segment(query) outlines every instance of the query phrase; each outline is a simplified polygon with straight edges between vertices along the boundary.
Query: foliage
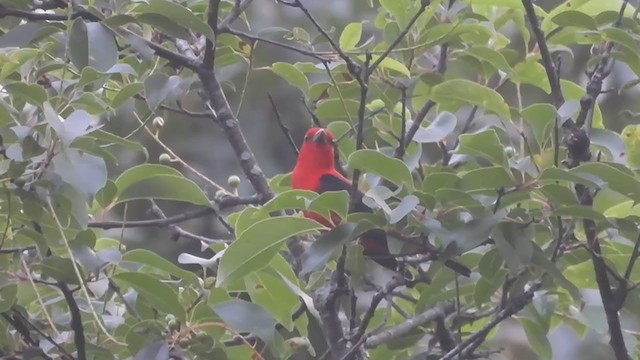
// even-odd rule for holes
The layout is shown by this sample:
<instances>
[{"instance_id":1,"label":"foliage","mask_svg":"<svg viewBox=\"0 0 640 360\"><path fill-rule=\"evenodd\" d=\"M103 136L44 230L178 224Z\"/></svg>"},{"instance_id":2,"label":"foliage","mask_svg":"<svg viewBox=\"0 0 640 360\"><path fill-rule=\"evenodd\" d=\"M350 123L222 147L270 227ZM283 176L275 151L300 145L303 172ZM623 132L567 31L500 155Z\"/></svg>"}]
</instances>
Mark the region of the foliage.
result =
<instances>
[{"instance_id":1,"label":"foliage","mask_svg":"<svg viewBox=\"0 0 640 360\"><path fill-rule=\"evenodd\" d=\"M617 360L638 356L640 302L638 257L640 176L627 162L625 143L607 125L596 99L615 62L640 76L640 23L632 6L623 1L569 0L547 11L526 0L472 1L369 0L374 20L356 19L334 33L325 29L305 0L281 0L268 6L294 9L305 19L304 27L271 28L254 35L245 12L253 1L111 1L11 0L0 4L0 82L1 170L0 247L0 356L82 359L212 358L221 359L312 357L402 359L420 355L443 359L486 354L494 328L510 316L520 322L533 349L544 358L552 357L548 334L563 323L583 337L591 329L609 343ZM239 63L249 71L269 71L299 91L314 120L334 133L342 162L357 179L374 214L348 214L349 195L345 192L319 194L290 189L288 174L266 180L228 102L216 71ZM239 198L237 177L224 187L204 177L161 141L163 127L175 114L214 121L224 132L255 194ZM212 259L183 253L179 262L201 267L192 273L148 250L128 248L111 228L160 227L218 252ZM374 226L390 234L390 246L413 280L391 274L362 256L362 249L354 239ZM230 243L183 231L178 222L211 215L223 222L236 238ZM560 76L564 69L550 55L572 56L579 47L591 47L586 85ZM260 68L253 66L256 47L272 47L305 57L300 62L273 62ZM317 222L299 216L298 209L340 214L346 221L330 231ZM121 110L132 111L137 122L130 134L105 131L105 123L123 121ZM141 131L166 151L159 159L149 159L147 149L131 137ZM127 220L126 207L142 201L157 219ZM155 201L188 203L192 210L176 216L166 216ZM176 162L219 192L212 198L175 166ZM124 154L139 156L139 164L122 172L116 166ZM453 263L471 269L470 277L459 276L450 268ZM620 92L633 90L638 78L620 86ZM97 220L116 217L125 208L123 221ZM199 104L199 110L186 109L185 101Z\"/></svg>"}]
</instances>

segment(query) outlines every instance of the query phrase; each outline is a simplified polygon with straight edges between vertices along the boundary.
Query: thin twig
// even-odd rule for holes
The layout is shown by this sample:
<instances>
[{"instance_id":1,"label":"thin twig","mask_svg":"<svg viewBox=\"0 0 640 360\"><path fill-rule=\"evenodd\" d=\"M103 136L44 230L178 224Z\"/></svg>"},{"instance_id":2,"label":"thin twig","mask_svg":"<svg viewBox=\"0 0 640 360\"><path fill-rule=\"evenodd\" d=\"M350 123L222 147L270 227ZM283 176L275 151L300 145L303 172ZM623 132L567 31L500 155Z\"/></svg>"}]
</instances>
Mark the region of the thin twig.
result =
<instances>
[{"instance_id":1,"label":"thin twig","mask_svg":"<svg viewBox=\"0 0 640 360\"><path fill-rule=\"evenodd\" d=\"M270 102L275 115L279 127L283 133L289 144L292 148L297 157L298 153L299 155L299 150L294 141L292 137L289 129L283 122L280 115L279 111L271 94L267 94L268 98Z\"/></svg>"}]
</instances>

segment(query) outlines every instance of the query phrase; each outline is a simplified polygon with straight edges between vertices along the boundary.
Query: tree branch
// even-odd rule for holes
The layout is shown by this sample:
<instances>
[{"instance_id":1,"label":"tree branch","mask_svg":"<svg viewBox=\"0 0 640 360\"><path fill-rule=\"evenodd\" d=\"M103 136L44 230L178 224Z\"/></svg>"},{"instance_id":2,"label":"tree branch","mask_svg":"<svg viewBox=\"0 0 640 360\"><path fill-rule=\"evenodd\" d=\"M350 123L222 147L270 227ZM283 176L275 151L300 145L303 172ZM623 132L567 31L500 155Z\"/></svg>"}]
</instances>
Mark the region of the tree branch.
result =
<instances>
[{"instance_id":1,"label":"tree branch","mask_svg":"<svg viewBox=\"0 0 640 360\"><path fill-rule=\"evenodd\" d=\"M443 302L424 312L394 327L385 330L379 334L371 336L365 341L365 347L370 348L374 348L394 339L401 337L409 333L416 328L438 319L442 319L455 311L455 306L453 302Z\"/></svg>"},{"instance_id":2,"label":"tree branch","mask_svg":"<svg viewBox=\"0 0 640 360\"><path fill-rule=\"evenodd\" d=\"M76 348L78 360L87 360L86 351L86 347L84 331L80 310L74 297L72 292L68 287L66 283L59 281L57 285L64 297L68 305L71 317L70 326L74 332L74 341Z\"/></svg>"},{"instance_id":3,"label":"tree branch","mask_svg":"<svg viewBox=\"0 0 640 360\"><path fill-rule=\"evenodd\" d=\"M273 110L276 117L277 123L279 127L282 131L288 143L291 147L296 155L296 157L299 153L299 150L294 141L292 137L289 129L283 122L280 116L279 111L271 94L267 94L269 100Z\"/></svg>"},{"instance_id":4,"label":"tree branch","mask_svg":"<svg viewBox=\"0 0 640 360\"><path fill-rule=\"evenodd\" d=\"M227 27L243 14L249 6L254 0L236 0L235 5L231 12L226 16L218 26L218 30L219 29Z\"/></svg>"},{"instance_id":5,"label":"tree branch","mask_svg":"<svg viewBox=\"0 0 640 360\"><path fill-rule=\"evenodd\" d=\"M205 208L198 210L184 213L173 216L158 219L131 221L93 221L89 222L88 226L94 228L108 229L119 228L154 227L165 227L174 224L209 215L216 215L217 211L226 209L231 207L243 205L254 205L263 203L258 197L251 197L243 198L232 196L226 196L216 203L218 210L211 207Z\"/></svg>"},{"instance_id":6,"label":"tree branch","mask_svg":"<svg viewBox=\"0 0 640 360\"><path fill-rule=\"evenodd\" d=\"M428 100L417 113L413 121L404 138L404 143L401 143L395 150L393 156L396 158L401 158L399 154L404 154L406 147L410 144L428 113L435 104L433 100ZM448 57L448 44L445 43L441 45L439 60L436 66L436 73L443 74L446 70L446 64Z\"/></svg>"},{"instance_id":7,"label":"tree branch","mask_svg":"<svg viewBox=\"0 0 640 360\"><path fill-rule=\"evenodd\" d=\"M375 71L375 70L381 63L406 36L417 20L425 11L430 4L430 0L420 0L420 7L410 20L406 27L404 28L396 38L389 46L382 55L374 61L371 65L365 67L366 71L369 75Z\"/></svg>"},{"instance_id":8,"label":"tree branch","mask_svg":"<svg viewBox=\"0 0 640 360\"><path fill-rule=\"evenodd\" d=\"M560 85L560 81L556 67L551 57L545 38L544 34L541 29L532 1L533 0L522 0L523 5L528 19L537 42L538 46L550 85L553 102L557 109L564 101L564 99Z\"/></svg>"},{"instance_id":9,"label":"tree branch","mask_svg":"<svg viewBox=\"0 0 640 360\"><path fill-rule=\"evenodd\" d=\"M220 0L209 0L207 15L207 22L209 26L217 37L218 29L218 12L219 8ZM203 60L202 65L204 68L213 69L214 65L216 44L213 40L207 38L206 40Z\"/></svg>"}]
</instances>

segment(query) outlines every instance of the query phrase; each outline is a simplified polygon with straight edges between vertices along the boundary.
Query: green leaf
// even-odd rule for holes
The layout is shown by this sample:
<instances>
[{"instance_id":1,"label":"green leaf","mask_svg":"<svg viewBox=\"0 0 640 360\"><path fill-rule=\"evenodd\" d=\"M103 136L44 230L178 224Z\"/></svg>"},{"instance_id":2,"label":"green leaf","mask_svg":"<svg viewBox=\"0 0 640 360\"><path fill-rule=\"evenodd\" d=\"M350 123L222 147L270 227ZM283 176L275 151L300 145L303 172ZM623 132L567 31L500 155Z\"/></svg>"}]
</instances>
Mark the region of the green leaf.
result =
<instances>
[{"instance_id":1,"label":"green leaf","mask_svg":"<svg viewBox=\"0 0 640 360\"><path fill-rule=\"evenodd\" d=\"M414 136L413 140L419 143L435 143L443 140L454 131L457 124L457 118L454 114L444 111L439 113L433 121L426 127L419 127Z\"/></svg>"},{"instance_id":2,"label":"green leaf","mask_svg":"<svg viewBox=\"0 0 640 360\"><path fill-rule=\"evenodd\" d=\"M530 57L524 62L519 63L514 66L514 71L512 80L516 83L528 84L533 85L543 90L548 94L552 91L544 68L538 61Z\"/></svg>"},{"instance_id":3,"label":"green leaf","mask_svg":"<svg viewBox=\"0 0 640 360\"><path fill-rule=\"evenodd\" d=\"M89 64L89 42L86 24L82 18L83 17L77 17L73 22L69 34L67 45L69 49L69 56L71 61L76 68L81 71Z\"/></svg>"},{"instance_id":4,"label":"green leaf","mask_svg":"<svg viewBox=\"0 0 640 360\"><path fill-rule=\"evenodd\" d=\"M409 69L405 65L399 61L387 56L380 62L379 67L386 70L390 70L401 74L407 77L411 77L411 73ZM377 61L381 57L378 55L372 55L370 65ZM365 62L367 57L362 55L357 57L360 61Z\"/></svg>"},{"instance_id":5,"label":"green leaf","mask_svg":"<svg viewBox=\"0 0 640 360\"><path fill-rule=\"evenodd\" d=\"M64 258L57 256L52 256L43 259L39 264L35 264L34 267L38 268L43 274L56 280L64 282L70 285L78 285L79 281L72 262L69 258Z\"/></svg>"},{"instance_id":6,"label":"green leaf","mask_svg":"<svg viewBox=\"0 0 640 360\"><path fill-rule=\"evenodd\" d=\"M487 62L492 65L495 69L500 70L510 75L513 71L513 70L503 55L499 52L495 50L485 46L475 46L465 50L464 52L469 55L479 60Z\"/></svg>"},{"instance_id":7,"label":"green leaf","mask_svg":"<svg viewBox=\"0 0 640 360\"><path fill-rule=\"evenodd\" d=\"M173 263L169 261L157 254L148 250L142 249L135 249L125 253L122 257L122 261L131 262L148 266L161 270L186 281L194 286L199 286L199 279L194 273L180 268Z\"/></svg>"},{"instance_id":8,"label":"green leaf","mask_svg":"<svg viewBox=\"0 0 640 360\"><path fill-rule=\"evenodd\" d=\"M124 272L115 274L112 278L116 281L125 283L133 288L150 304L158 310L162 312L175 315L179 320L186 321L186 315L185 309L180 302L177 294L174 288L152 276L139 272Z\"/></svg>"},{"instance_id":9,"label":"green leaf","mask_svg":"<svg viewBox=\"0 0 640 360\"><path fill-rule=\"evenodd\" d=\"M399 186L404 186L408 191L412 191L414 187L413 179L410 171L406 164L401 160L395 159L375 150L363 149L355 152L348 158L348 164L350 168L357 168L367 172L373 172L394 183Z\"/></svg>"},{"instance_id":10,"label":"green leaf","mask_svg":"<svg viewBox=\"0 0 640 360\"><path fill-rule=\"evenodd\" d=\"M321 194L316 198L311 201L307 208L330 219L333 212L341 218L346 218L349 208L350 197L347 191L342 191L328 191Z\"/></svg>"},{"instance_id":11,"label":"green leaf","mask_svg":"<svg viewBox=\"0 0 640 360\"><path fill-rule=\"evenodd\" d=\"M546 254L534 242L533 246L534 248L532 260L532 263L538 266L546 272L563 288L568 291L568 292L576 304L582 305L582 295L580 291L573 282L569 281L558 268L556 264L551 262Z\"/></svg>"},{"instance_id":12,"label":"green leaf","mask_svg":"<svg viewBox=\"0 0 640 360\"><path fill-rule=\"evenodd\" d=\"M137 83L132 83L125 86L118 91L111 101L111 105L113 108L117 108L122 105L125 101L134 96L140 93L144 90L144 84L136 82Z\"/></svg>"},{"instance_id":13,"label":"green leaf","mask_svg":"<svg viewBox=\"0 0 640 360\"><path fill-rule=\"evenodd\" d=\"M511 174L507 172L505 168L500 166L493 166L495 167L478 168L462 174L462 178L458 186L459 189L466 190L491 189L497 189L502 187L507 188L515 185L516 183Z\"/></svg>"},{"instance_id":14,"label":"green leaf","mask_svg":"<svg viewBox=\"0 0 640 360\"><path fill-rule=\"evenodd\" d=\"M448 110L457 110L461 105L466 104L477 105L493 112L505 120L510 120L510 114L509 108L504 98L496 91L487 87L471 81L463 79L451 79L443 82L433 87L431 91L431 96L433 100L441 106L445 106Z\"/></svg>"},{"instance_id":15,"label":"green leaf","mask_svg":"<svg viewBox=\"0 0 640 360\"><path fill-rule=\"evenodd\" d=\"M563 27L572 26L583 28L591 30L597 30L597 24L593 17L584 13L580 11L570 10L566 10L552 17L551 21L558 25Z\"/></svg>"},{"instance_id":16,"label":"green leaf","mask_svg":"<svg viewBox=\"0 0 640 360\"><path fill-rule=\"evenodd\" d=\"M323 234L314 241L309 249L304 255L302 259L302 267L301 274L306 274L318 270L326 264L334 251L347 242L353 240L363 232L367 228L354 223L342 223L333 229Z\"/></svg>"},{"instance_id":17,"label":"green leaf","mask_svg":"<svg viewBox=\"0 0 640 360\"><path fill-rule=\"evenodd\" d=\"M46 91L40 85L34 84L30 84L22 82L12 82L14 83L5 84L3 87L9 94L16 98L21 99L34 105L42 105L48 98Z\"/></svg>"},{"instance_id":18,"label":"green leaf","mask_svg":"<svg viewBox=\"0 0 640 360\"><path fill-rule=\"evenodd\" d=\"M215 36L211 27L192 12L185 6L166 0L149 0L148 4L140 5L135 9L140 13L156 13L165 16L180 25L186 28L202 34L212 41L215 41Z\"/></svg>"},{"instance_id":19,"label":"green leaf","mask_svg":"<svg viewBox=\"0 0 640 360\"><path fill-rule=\"evenodd\" d=\"M602 32L608 40L612 41L620 45L632 53L636 56L640 56L640 51L638 48L638 42L629 34L625 31L614 27L611 27L602 29Z\"/></svg>"},{"instance_id":20,"label":"green leaf","mask_svg":"<svg viewBox=\"0 0 640 360\"><path fill-rule=\"evenodd\" d=\"M144 83L145 93L145 97L149 107L152 111L157 109L157 107L179 88L181 80L180 76L169 76L160 72L156 72L145 79Z\"/></svg>"},{"instance_id":21,"label":"green leaf","mask_svg":"<svg viewBox=\"0 0 640 360\"><path fill-rule=\"evenodd\" d=\"M518 274L520 270L530 264L533 254L533 247L531 239L533 234L524 227L517 224L509 223L501 223L492 234L493 239L495 240L496 246L502 258L510 271L511 276Z\"/></svg>"},{"instance_id":22,"label":"green leaf","mask_svg":"<svg viewBox=\"0 0 640 360\"><path fill-rule=\"evenodd\" d=\"M308 94L309 90L309 82L306 76L303 72L299 70L293 65L288 63L280 62L276 62L271 66L271 70L277 75L281 77L288 82L288 83L302 91L303 93Z\"/></svg>"},{"instance_id":23,"label":"green leaf","mask_svg":"<svg viewBox=\"0 0 640 360\"><path fill-rule=\"evenodd\" d=\"M601 162L591 162L579 166L571 170L571 172L580 176L589 175L595 176L600 179L610 188L636 201L640 201L640 183L629 169L624 166L618 164Z\"/></svg>"},{"instance_id":24,"label":"green leaf","mask_svg":"<svg viewBox=\"0 0 640 360\"><path fill-rule=\"evenodd\" d=\"M419 203L419 199L414 195L408 195L402 199L400 203L389 213L389 224L395 224L407 216L410 212L414 210Z\"/></svg>"},{"instance_id":25,"label":"green leaf","mask_svg":"<svg viewBox=\"0 0 640 360\"><path fill-rule=\"evenodd\" d=\"M265 311L261 306L253 303L241 300L231 300L225 302L216 304L212 306L214 310L226 324L230 326L237 333L241 333L245 332L255 334L266 343L270 343L274 335L276 322L269 312Z\"/></svg>"},{"instance_id":26,"label":"green leaf","mask_svg":"<svg viewBox=\"0 0 640 360\"><path fill-rule=\"evenodd\" d=\"M517 317L523 327L529 341L529 343L535 351L541 358L546 359L552 359L552 350L551 345L547 337L547 330L537 322L533 320L526 317Z\"/></svg>"},{"instance_id":27,"label":"green leaf","mask_svg":"<svg viewBox=\"0 0 640 360\"><path fill-rule=\"evenodd\" d=\"M342 50L351 50L355 48L361 38L362 32L362 23L358 22L359 23L351 23L347 25L341 34L339 41L339 45Z\"/></svg>"},{"instance_id":28,"label":"green leaf","mask_svg":"<svg viewBox=\"0 0 640 360\"><path fill-rule=\"evenodd\" d=\"M263 270L247 275L244 279L246 289L250 296L252 302L265 308L281 324L291 332L293 329L293 323L291 315L299 303L298 297L288 286L278 274L273 274L269 271Z\"/></svg>"},{"instance_id":29,"label":"green leaf","mask_svg":"<svg viewBox=\"0 0 640 360\"><path fill-rule=\"evenodd\" d=\"M554 106L547 104L534 104L522 110L521 115L529 125L533 132L537 143L541 145L550 140L553 132L553 128L556 122L557 112Z\"/></svg>"},{"instance_id":30,"label":"green leaf","mask_svg":"<svg viewBox=\"0 0 640 360\"><path fill-rule=\"evenodd\" d=\"M76 188L84 194L90 196L94 195L105 186L107 179L107 170L105 162L102 158L73 149L68 149L58 153L52 158L53 171L60 176L63 180Z\"/></svg>"},{"instance_id":31,"label":"green leaf","mask_svg":"<svg viewBox=\"0 0 640 360\"><path fill-rule=\"evenodd\" d=\"M490 129L474 134L462 134L459 138L459 147L457 151L458 154L475 155L480 156L488 160L497 165L507 167L507 158L504 151L504 147L501 143L496 130Z\"/></svg>"},{"instance_id":32,"label":"green leaf","mask_svg":"<svg viewBox=\"0 0 640 360\"><path fill-rule=\"evenodd\" d=\"M198 205L210 206L210 201L201 189L192 181L186 178L176 170L162 165L144 164L128 169L114 181L118 189L118 193L116 203L140 199L158 199L179 201L186 202Z\"/></svg>"},{"instance_id":33,"label":"green leaf","mask_svg":"<svg viewBox=\"0 0 640 360\"><path fill-rule=\"evenodd\" d=\"M239 236L225 251L220 261L216 283L220 287L267 266L271 260L278 252L289 237L325 228L321 224L306 218L282 216L265 219L257 222L243 232Z\"/></svg>"}]
</instances>

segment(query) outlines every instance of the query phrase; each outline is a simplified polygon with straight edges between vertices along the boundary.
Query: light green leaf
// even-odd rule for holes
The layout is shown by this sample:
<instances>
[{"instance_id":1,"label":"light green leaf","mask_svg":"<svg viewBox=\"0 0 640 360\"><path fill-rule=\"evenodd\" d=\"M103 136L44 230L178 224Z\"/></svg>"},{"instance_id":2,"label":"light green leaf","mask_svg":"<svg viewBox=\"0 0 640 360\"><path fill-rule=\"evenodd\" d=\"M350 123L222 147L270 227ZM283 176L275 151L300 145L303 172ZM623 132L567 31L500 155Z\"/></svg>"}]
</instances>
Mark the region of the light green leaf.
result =
<instances>
[{"instance_id":1,"label":"light green leaf","mask_svg":"<svg viewBox=\"0 0 640 360\"><path fill-rule=\"evenodd\" d=\"M135 9L141 14L148 13L156 13L167 17L185 28L201 33L209 39L213 41L216 39L213 31L209 25L204 22L201 18L191 12L186 6L166 0L149 0L148 4L140 5Z\"/></svg>"},{"instance_id":2,"label":"light green leaf","mask_svg":"<svg viewBox=\"0 0 640 360\"><path fill-rule=\"evenodd\" d=\"M220 261L216 286L222 286L267 266L271 260L278 252L289 237L325 228L321 224L306 218L282 216L265 219L257 222L252 226L246 229L226 250Z\"/></svg>"},{"instance_id":3,"label":"light green leaf","mask_svg":"<svg viewBox=\"0 0 640 360\"><path fill-rule=\"evenodd\" d=\"M152 276L139 272L121 272L112 277L117 282L121 281L127 284L136 290L150 304L158 310L162 312L174 315L182 321L186 321L186 314L185 309L179 301L177 292L169 285Z\"/></svg>"},{"instance_id":4,"label":"light green leaf","mask_svg":"<svg viewBox=\"0 0 640 360\"><path fill-rule=\"evenodd\" d=\"M492 129L473 134L462 134L459 138L459 146L457 154L477 155L481 156L495 164L506 167L507 162L507 158L504 151L504 147L501 143L496 131Z\"/></svg>"},{"instance_id":5,"label":"light green leaf","mask_svg":"<svg viewBox=\"0 0 640 360\"><path fill-rule=\"evenodd\" d=\"M117 178L115 182L118 189L118 193L116 203L139 199L159 199L181 201L206 206L210 206L210 201L201 189L192 181L186 178L176 170L162 165L144 164L129 169Z\"/></svg>"},{"instance_id":6,"label":"light green leaf","mask_svg":"<svg viewBox=\"0 0 640 360\"><path fill-rule=\"evenodd\" d=\"M409 169L403 161L395 159L375 150L363 149L355 152L349 157L348 162L350 168L357 168L367 172L372 172L377 174L400 186L403 185L411 192L414 188L413 178Z\"/></svg>"},{"instance_id":7,"label":"light green leaf","mask_svg":"<svg viewBox=\"0 0 640 360\"><path fill-rule=\"evenodd\" d=\"M161 270L186 281L192 285L199 286L199 281L197 276L193 272L182 269L166 259L155 253L145 249L135 249L125 253L122 257L122 261L127 261L152 267Z\"/></svg>"},{"instance_id":8,"label":"light green leaf","mask_svg":"<svg viewBox=\"0 0 640 360\"><path fill-rule=\"evenodd\" d=\"M386 70L391 70L401 74L407 77L411 77L411 73L409 69L405 65L399 61L387 56L380 62L379 67ZM378 60L381 57L378 55L372 55L371 64L372 64ZM366 60L366 57L361 55L362 56L358 56L358 59L363 62Z\"/></svg>"},{"instance_id":9,"label":"light green leaf","mask_svg":"<svg viewBox=\"0 0 640 360\"><path fill-rule=\"evenodd\" d=\"M342 50L350 50L356 47L361 38L362 32L362 23L358 22L359 23L351 23L347 25L340 36L339 45Z\"/></svg>"},{"instance_id":10,"label":"light green leaf","mask_svg":"<svg viewBox=\"0 0 640 360\"><path fill-rule=\"evenodd\" d=\"M443 82L433 87L431 91L431 98L440 105L444 105L447 109L456 110L463 104L470 104L480 106L495 113L503 119L510 119L510 115L509 108L504 98L496 91L480 84L464 79L451 79Z\"/></svg>"},{"instance_id":11,"label":"light green leaf","mask_svg":"<svg viewBox=\"0 0 640 360\"><path fill-rule=\"evenodd\" d=\"M272 71L277 75L281 77L285 80L290 84L304 92L302 93L308 94L309 90L309 82L306 76L303 72L299 70L293 65L288 63L280 62L275 62L271 67Z\"/></svg>"}]
</instances>

